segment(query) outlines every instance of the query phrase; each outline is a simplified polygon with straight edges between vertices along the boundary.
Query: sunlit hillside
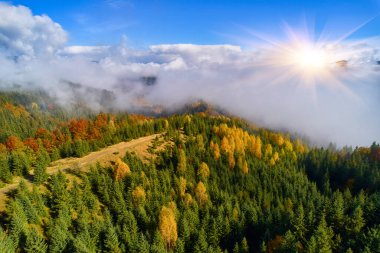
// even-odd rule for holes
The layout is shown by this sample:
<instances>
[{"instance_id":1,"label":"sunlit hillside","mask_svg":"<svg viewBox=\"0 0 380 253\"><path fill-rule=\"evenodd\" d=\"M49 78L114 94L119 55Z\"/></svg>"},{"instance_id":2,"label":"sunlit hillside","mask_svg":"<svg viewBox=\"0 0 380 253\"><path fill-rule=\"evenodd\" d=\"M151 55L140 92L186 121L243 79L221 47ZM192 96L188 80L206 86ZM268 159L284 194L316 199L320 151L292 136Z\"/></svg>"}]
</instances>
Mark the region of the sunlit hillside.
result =
<instances>
[{"instance_id":1,"label":"sunlit hillside","mask_svg":"<svg viewBox=\"0 0 380 253\"><path fill-rule=\"evenodd\" d=\"M0 197L2 213L0 251L7 252L223 252L361 252L376 252L379 246L380 174L380 146L374 143L371 147L337 150L307 147L300 139L293 139L289 135L260 128L239 119L213 113L207 107L192 114L173 115L162 118L149 118L141 115L92 113L79 118L51 104L44 109L41 103L44 97L18 93L2 93L0 107L1 126L0 163ZM153 134L157 136L134 144L134 149L124 149L121 155L116 148L107 156L101 156L103 148ZM68 157L83 157L83 161L61 160Z\"/></svg>"}]
</instances>

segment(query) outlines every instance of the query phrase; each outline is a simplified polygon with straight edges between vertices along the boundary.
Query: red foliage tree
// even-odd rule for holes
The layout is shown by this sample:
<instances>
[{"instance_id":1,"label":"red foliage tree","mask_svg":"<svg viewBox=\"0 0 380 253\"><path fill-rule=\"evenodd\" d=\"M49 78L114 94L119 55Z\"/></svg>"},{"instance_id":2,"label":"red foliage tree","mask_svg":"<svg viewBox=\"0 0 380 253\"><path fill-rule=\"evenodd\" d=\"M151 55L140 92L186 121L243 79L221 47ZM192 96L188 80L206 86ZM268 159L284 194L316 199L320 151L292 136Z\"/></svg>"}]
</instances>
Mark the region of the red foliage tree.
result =
<instances>
[{"instance_id":1,"label":"red foliage tree","mask_svg":"<svg viewBox=\"0 0 380 253\"><path fill-rule=\"evenodd\" d=\"M30 148L35 152L37 152L39 149L39 145L36 139L32 138L28 138L24 140L24 145Z\"/></svg>"},{"instance_id":2,"label":"red foliage tree","mask_svg":"<svg viewBox=\"0 0 380 253\"><path fill-rule=\"evenodd\" d=\"M69 129L75 140L76 139L86 139L87 137L87 132L89 124L88 123L85 119L81 119L77 120L76 119L72 119L69 124Z\"/></svg>"},{"instance_id":3,"label":"red foliage tree","mask_svg":"<svg viewBox=\"0 0 380 253\"><path fill-rule=\"evenodd\" d=\"M5 143L5 144L8 150L10 151L22 148L24 146L23 144L18 137L14 136L9 136Z\"/></svg>"},{"instance_id":4,"label":"red foliage tree","mask_svg":"<svg viewBox=\"0 0 380 253\"><path fill-rule=\"evenodd\" d=\"M108 118L106 114L102 113L101 113L97 115L94 121L94 126L99 129L103 128L103 127L107 126L108 122Z\"/></svg>"}]
</instances>

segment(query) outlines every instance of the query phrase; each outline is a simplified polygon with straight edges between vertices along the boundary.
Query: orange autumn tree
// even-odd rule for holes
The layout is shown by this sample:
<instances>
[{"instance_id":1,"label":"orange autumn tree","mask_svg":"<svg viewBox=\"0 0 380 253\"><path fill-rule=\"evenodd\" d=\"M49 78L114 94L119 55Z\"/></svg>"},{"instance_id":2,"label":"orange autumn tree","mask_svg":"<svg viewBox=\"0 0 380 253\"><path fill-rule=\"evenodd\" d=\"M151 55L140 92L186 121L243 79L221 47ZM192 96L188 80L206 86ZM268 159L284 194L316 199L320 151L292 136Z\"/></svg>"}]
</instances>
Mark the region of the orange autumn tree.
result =
<instances>
[{"instance_id":1,"label":"orange autumn tree","mask_svg":"<svg viewBox=\"0 0 380 253\"><path fill-rule=\"evenodd\" d=\"M86 139L87 135L88 126L89 126L88 122L84 119L78 119L80 120L72 119L69 124L69 129L75 139L77 139L81 140Z\"/></svg>"},{"instance_id":2,"label":"orange autumn tree","mask_svg":"<svg viewBox=\"0 0 380 253\"><path fill-rule=\"evenodd\" d=\"M5 108L13 114L16 118L23 117L29 117L29 113L26 111L24 107L20 105L21 106L16 106L10 103L6 103L2 106Z\"/></svg>"},{"instance_id":3,"label":"orange autumn tree","mask_svg":"<svg viewBox=\"0 0 380 253\"><path fill-rule=\"evenodd\" d=\"M5 142L5 145L9 151L11 151L23 148L24 146L23 142L16 136L9 136Z\"/></svg>"},{"instance_id":4,"label":"orange autumn tree","mask_svg":"<svg viewBox=\"0 0 380 253\"><path fill-rule=\"evenodd\" d=\"M42 142L42 143L46 150L50 151L53 147L53 137L52 133L48 130L44 128L40 128L36 130L35 137L36 139L40 139Z\"/></svg>"},{"instance_id":5,"label":"orange autumn tree","mask_svg":"<svg viewBox=\"0 0 380 253\"><path fill-rule=\"evenodd\" d=\"M23 143L24 143L24 145L30 148L35 152L37 152L39 149L39 145L37 140L33 138L29 138L25 139Z\"/></svg>"}]
</instances>

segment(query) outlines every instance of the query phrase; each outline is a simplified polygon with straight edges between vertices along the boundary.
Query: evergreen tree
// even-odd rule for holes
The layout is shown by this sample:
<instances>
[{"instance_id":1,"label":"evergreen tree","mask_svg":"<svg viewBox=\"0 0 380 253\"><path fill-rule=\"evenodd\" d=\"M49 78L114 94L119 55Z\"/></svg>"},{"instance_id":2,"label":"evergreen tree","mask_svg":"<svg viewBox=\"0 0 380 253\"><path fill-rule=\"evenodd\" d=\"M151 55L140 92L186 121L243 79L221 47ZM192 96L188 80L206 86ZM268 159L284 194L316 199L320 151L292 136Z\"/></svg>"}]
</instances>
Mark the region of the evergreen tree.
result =
<instances>
[{"instance_id":1,"label":"evergreen tree","mask_svg":"<svg viewBox=\"0 0 380 253\"><path fill-rule=\"evenodd\" d=\"M44 239L39 235L38 234L35 229L33 229L28 233L25 247L25 251L29 253L45 253L47 250L47 245Z\"/></svg>"},{"instance_id":2,"label":"evergreen tree","mask_svg":"<svg viewBox=\"0 0 380 253\"><path fill-rule=\"evenodd\" d=\"M241 251L241 253L249 253L249 248L246 238L244 237L241 243L240 249Z\"/></svg>"},{"instance_id":3,"label":"evergreen tree","mask_svg":"<svg viewBox=\"0 0 380 253\"><path fill-rule=\"evenodd\" d=\"M7 253L12 253L16 251L16 246L14 242L11 237L8 236L3 230L0 225L0 252Z\"/></svg>"},{"instance_id":4,"label":"evergreen tree","mask_svg":"<svg viewBox=\"0 0 380 253\"><path fill-rule=\"evenodd\" d=\"M38 185L42 183L46 180L48 176L46 172L46 167L43 165L38 164L35 168L34 171L33 182Z\"/></svg>"},{"instance_id":5,"label":"evergreen tree","mask_svg":"<svg viewBox=\"0 0 380 253\"><path fill-rule=\"evenodd\" d=\"M120 246L119 243L118 237L115 229L110 221L107 221L107 223L105 231L105 240L104 242L105 248L107 251L108 252L117 253L121 252L120 248L118 247Z\"/></svg>"},{"instance_id":6,"label":"evergreen tree","mask_svg":"<svg viewBox=\"0 0 380 253\"><path fill-rule=\"evenodd\" d=\"M199 232L197 242L194 247L194 252L199 252L199 253L203 252L207 252L208 246L206 233L204 229L202 228Z\"/></svg>"},{"instance_id":7,"label":"evergreen tree","mask_svg":"<svg viewBox=\"0 0 380 253\"><path fill-rule=\"evenodd\" d=\"M308 252L313 252L328 253L332 252L332 243L333 245L332 239L334 235L332 230L329 226L328 228L324 215L322 215L322 217L316 230L315 230L313 235L310 240L310 250L312 250Z\"/></svg>"},{"instance_id":8,"label":"evergreen tree","mask_svg":"<svg viewBox=\"0 0 380 253\"><path fill-rule=\"evenodd\" d=\"M12 180L12 174L10 170L9 163L8 159L6 155L0 154L0 180L6 183L10 183Z\"/></svg>"},{"instance_id":9,"label":"evergreen tree","mask_svg":"<svg viewBox=\"0 0 380 253\"><path fill-rule=\"evenodd\" d=\"M153 253L166 253L165 244L163 240L159 231L156 231L154 235L153 242L151 246L150 251ZM179 247L180 247L177 242L176 248L176 252L177 252Z\"/></svg>"}]
</instances>

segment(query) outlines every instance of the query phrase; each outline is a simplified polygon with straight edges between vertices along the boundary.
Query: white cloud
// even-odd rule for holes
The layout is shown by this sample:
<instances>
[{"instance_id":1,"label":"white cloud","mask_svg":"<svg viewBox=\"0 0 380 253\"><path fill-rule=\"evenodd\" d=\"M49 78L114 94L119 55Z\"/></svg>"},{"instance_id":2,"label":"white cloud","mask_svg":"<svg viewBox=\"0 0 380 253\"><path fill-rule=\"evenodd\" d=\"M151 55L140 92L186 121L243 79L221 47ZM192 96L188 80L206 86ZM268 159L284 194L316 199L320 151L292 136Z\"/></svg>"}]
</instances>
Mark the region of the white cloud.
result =
<instances>
[{"instance_id":1,"label":"white cloud","mask_svg":"<svg viewBox=\"0 0 380 253\"><path fill-rule=\"evenodd\" d=\"M158 45L150 46L150 49L153 54L171 56L180 56L187 62L194 66L197 66L201 64L222 64L227 62L232 61L237 59L241 53L241 49L239 46L227 45L204 45L182 44L167 44L165 45Z\"/></svg>"},{"instance_id":2,"label":"white cloud","mask_svg":"<svg viewBox=\"0 0 380 253\"><path fill-rule=\"evenodd\" d=\"M111 47L109 46L68 46L70 47L66 47L60 52L63 54L71 55L86 54L94 54L103 53L109 49Z\"/></svg>"},{"instance_id":3,"label":"white cloud","mask_svg":"<svg viewBox=\"0 0 380 253\"><path fill-rule=\"evenodd\" d=\"M54 22L47 15L33 15L31 11L27 7L21 6L13 6L6 3L0 3L0 48L10 56L22 56L33 57L53 53L67 41L67 35L60 25Z\"/></svg>"}]
</instances>

